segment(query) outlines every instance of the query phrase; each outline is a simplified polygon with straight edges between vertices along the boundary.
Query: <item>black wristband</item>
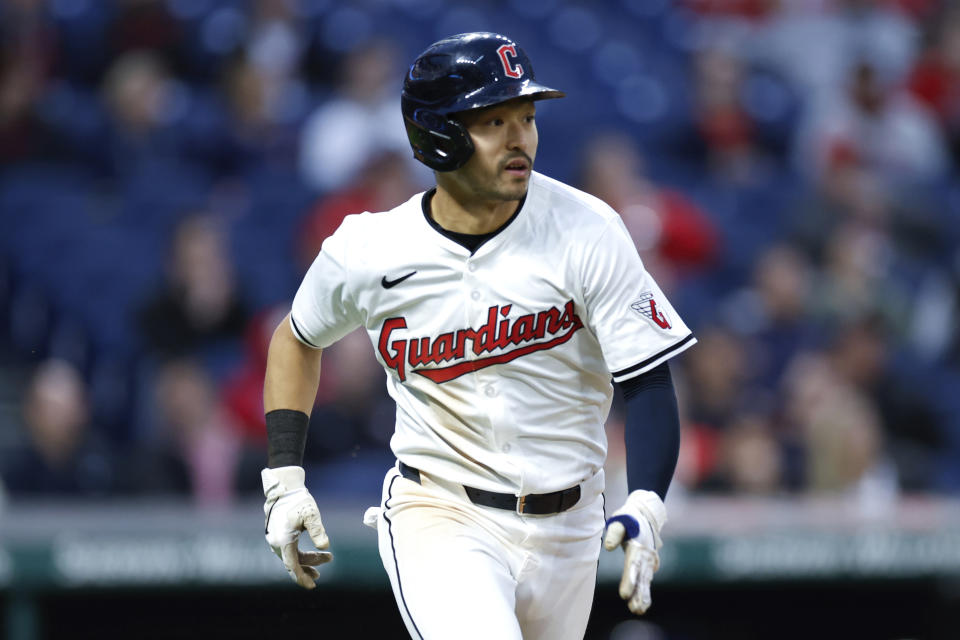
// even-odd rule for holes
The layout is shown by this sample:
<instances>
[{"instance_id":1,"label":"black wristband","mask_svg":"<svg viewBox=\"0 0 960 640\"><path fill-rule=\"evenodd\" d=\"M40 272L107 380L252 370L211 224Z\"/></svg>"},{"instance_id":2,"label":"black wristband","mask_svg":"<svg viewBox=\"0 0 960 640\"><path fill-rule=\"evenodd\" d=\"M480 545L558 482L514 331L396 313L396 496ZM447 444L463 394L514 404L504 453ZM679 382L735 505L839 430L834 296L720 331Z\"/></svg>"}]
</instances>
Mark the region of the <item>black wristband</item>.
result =
<instances>
[{"instance_id":1,"label":"black wristband","mask_svg":"<svg viewBox=\"0 0 960 640\"><path fill-rule=\"evenodd\" d=\"M273 468L285 466L301 466L306 443L309 421L308 415L301 411L285 409L278 409L266 413L265 418L268 442L268 467Z\"/></svg>"}]
</instances>

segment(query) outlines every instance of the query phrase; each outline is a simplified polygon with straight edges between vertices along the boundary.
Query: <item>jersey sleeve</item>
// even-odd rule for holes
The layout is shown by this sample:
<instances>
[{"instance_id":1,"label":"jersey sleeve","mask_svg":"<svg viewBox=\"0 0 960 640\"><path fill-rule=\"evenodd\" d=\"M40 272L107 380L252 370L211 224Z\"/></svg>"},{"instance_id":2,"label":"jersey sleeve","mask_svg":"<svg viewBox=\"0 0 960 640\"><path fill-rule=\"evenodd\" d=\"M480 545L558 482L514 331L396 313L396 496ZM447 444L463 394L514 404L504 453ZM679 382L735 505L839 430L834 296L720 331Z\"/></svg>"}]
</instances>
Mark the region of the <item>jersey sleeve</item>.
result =
<instances>
[{"instance_id":1,"label":"jersey sleeve","mask_svg":"<svg viewBox=\"0 0 960 640\"><path fill-rule=\"evenodd\" d=\"M585 303L591 328L599 341L606 364L616 383L635 377L649 370L695 344L696 339L669 302L655 281L646 270L621 219L617 217L609 223L597 242L592 245L584 260L582 277Z\"/></svg>"},{"instance_id":2,"label":"jersey sleeve","mask_svg":"<svg viewBox=\"0 0 960 640\"><path fill-rule=\"evenodd\" d=\"M295 336L303 343L314 348L326 348L360 325L355 305L350 293L350 271L347 263L350 229L344 223L336 232L323 241L321 250L308 270L294 298L290 316L291 326Z\"/></svg>"}]
</instances>

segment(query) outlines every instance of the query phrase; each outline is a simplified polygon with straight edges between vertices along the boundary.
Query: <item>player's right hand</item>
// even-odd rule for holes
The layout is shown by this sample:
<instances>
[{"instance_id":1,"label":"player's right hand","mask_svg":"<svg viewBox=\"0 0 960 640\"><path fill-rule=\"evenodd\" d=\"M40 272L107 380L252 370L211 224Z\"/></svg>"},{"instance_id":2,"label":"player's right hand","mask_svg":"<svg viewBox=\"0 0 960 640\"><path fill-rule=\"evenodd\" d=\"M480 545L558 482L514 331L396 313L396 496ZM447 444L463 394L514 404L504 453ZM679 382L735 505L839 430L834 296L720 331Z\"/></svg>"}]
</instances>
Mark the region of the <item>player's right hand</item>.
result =
<instances>
[{"instance_id":1,"label":"player's right hand","mask_svg":"<svg viewBox=\"0 0 960 640\"><path fill-rule=\"evenodd\" d=\"M288 573L297 584L308 589L313 589L319 574L314 567L333 560L332 553L326 550L329 546L329 540L323 526L318 508L314 499L306 488L304 482L305 477L304 468L297 466L262 469L261 475L266 501L264 507L265 517L265 536L268 544L277 556L281 558ZM299 536L305 529L318 551L301 551L298 547Z\"/></svg>"}]
</instances>

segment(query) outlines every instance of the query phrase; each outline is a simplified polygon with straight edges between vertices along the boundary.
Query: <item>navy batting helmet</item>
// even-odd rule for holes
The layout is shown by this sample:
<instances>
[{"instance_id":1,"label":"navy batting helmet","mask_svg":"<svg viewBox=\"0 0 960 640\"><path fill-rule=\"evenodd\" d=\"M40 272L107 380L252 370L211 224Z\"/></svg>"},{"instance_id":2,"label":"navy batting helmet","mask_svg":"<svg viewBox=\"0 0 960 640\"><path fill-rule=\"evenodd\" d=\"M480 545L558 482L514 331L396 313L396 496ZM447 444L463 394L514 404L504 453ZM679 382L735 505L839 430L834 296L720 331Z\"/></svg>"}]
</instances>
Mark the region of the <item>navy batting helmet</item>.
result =
<instances>
[{"instance_id":1,"label":"navy batting helmet","mask_svg":"<svg viewBox=\"0 0 960 640\"><path fill-rule=\"evenodd\" d=\"M406 130L415 157L429 167L437 171L452 171L464 166L474 151L473 143L465 127L450 115L459 112L492 105L520 97L529 97L534 100L564 97L564 93L537 83L528 57L513 40L495 33L477 32L455 35L436 42L423 52L410 67L404 82L401 101Z\"/></svg>"}]
</instances>

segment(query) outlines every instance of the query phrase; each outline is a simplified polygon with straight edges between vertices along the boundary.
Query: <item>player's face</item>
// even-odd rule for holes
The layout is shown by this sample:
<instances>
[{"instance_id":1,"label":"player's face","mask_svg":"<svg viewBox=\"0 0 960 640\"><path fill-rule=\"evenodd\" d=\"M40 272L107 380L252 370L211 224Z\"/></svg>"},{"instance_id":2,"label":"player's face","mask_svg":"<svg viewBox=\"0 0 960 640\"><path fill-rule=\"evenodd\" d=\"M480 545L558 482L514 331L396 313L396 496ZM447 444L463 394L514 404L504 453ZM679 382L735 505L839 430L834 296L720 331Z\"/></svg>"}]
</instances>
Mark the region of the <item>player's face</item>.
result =
<instances>
[{"instance_id":1,"label":"player's face","mask_svg":"<svg viewBox=\"0 0 960 640\"><path fill-rule=\"evenodd\" d=\"M535 103L528 99L517 99L489 107L470 111L460 114L461 121L467 128L475 147L474 153L464 167L454 173L457 181L479 199L493 201L513 201L521 199L526 193L538 144L538 134L535 121Z\"/></svg>"}]
</instances>

